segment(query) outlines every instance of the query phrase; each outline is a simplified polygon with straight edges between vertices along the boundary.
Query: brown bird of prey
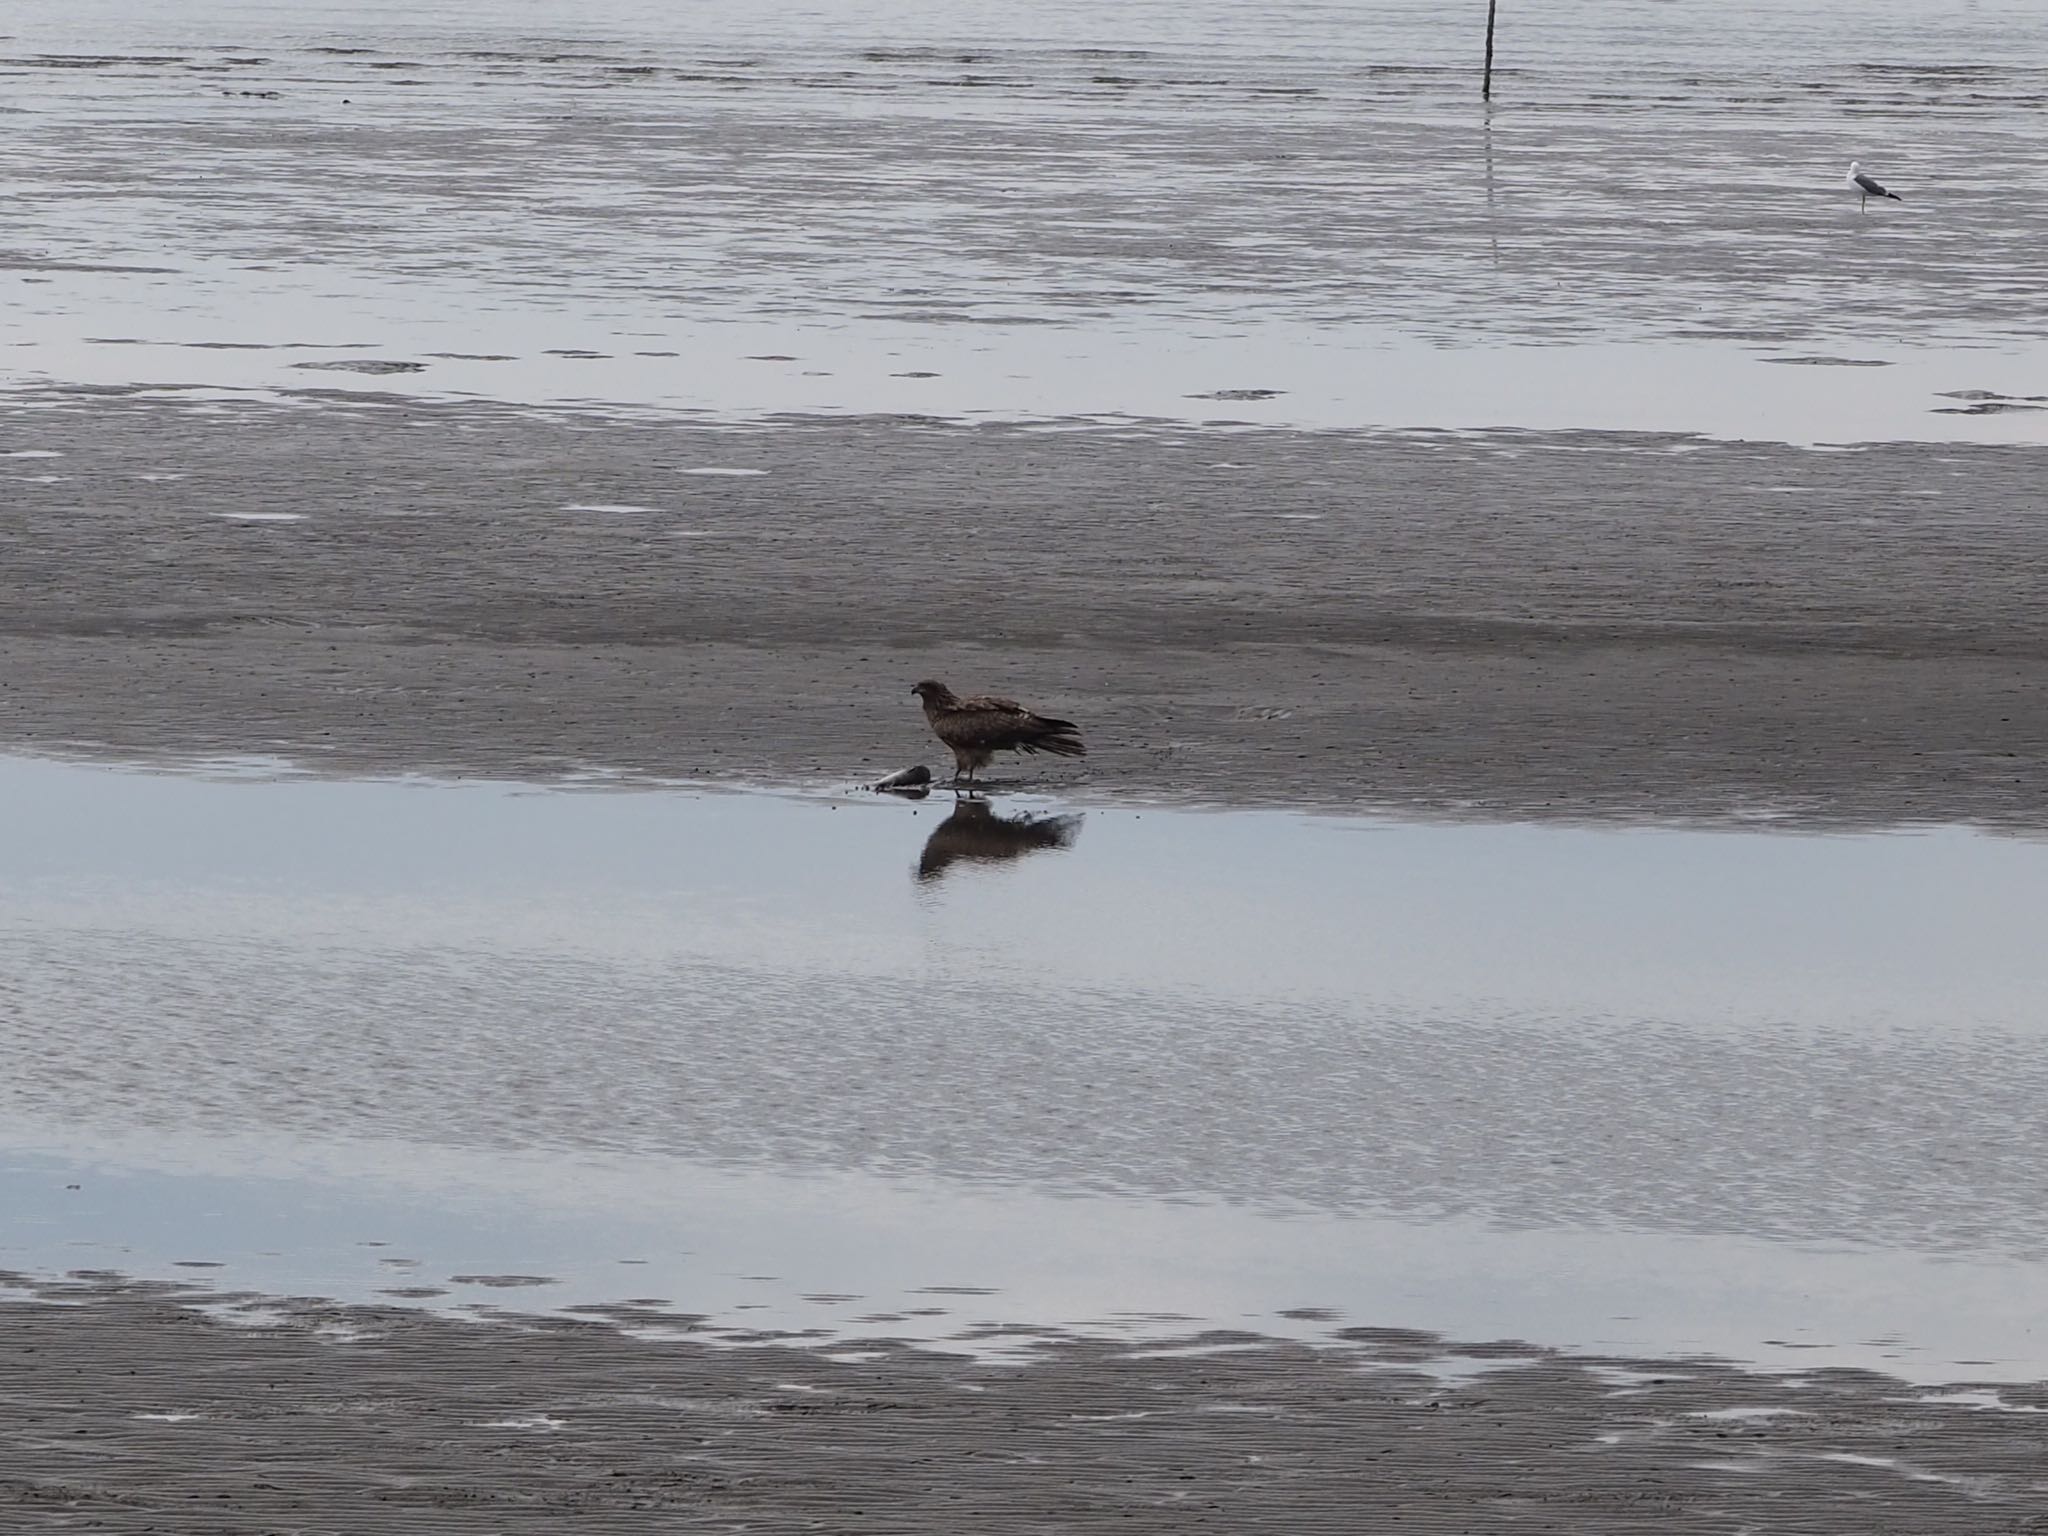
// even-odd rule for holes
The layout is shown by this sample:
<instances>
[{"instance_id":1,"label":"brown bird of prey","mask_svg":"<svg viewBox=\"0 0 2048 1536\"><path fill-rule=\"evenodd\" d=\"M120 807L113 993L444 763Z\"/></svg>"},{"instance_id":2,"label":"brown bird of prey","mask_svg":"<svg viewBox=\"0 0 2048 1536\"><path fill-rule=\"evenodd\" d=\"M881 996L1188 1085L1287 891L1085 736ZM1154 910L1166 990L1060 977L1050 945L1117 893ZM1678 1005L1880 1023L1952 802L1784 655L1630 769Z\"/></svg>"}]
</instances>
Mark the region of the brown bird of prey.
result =
<instances>
[{"instance_id":1,"label":"brown bird of prey","mask_svg":"<svg viewBox=\"0 0 2048 1536\"><path fill-rule=\"evenodd\" d=\"M975 771L989 763L996 751L1042 752L1061 757L1082 757L1087 753L1077 725L1070 721L1037 715L1013 700L994 697L959 698L942 682L927 679L913 686L934 734L952 751L956 761L956 780L972 780Z\"/></svg>"}]
</instances>

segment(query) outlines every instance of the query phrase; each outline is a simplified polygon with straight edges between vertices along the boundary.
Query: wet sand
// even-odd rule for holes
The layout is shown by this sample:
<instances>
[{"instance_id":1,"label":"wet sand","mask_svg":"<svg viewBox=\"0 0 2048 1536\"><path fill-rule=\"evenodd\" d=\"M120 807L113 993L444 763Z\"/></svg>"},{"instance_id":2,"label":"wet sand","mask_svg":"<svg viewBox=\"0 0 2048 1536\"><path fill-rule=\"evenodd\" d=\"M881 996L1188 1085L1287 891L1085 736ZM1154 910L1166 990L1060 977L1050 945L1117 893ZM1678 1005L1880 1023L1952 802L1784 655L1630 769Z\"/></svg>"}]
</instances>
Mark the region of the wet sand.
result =
<instances>
[{"instance_id":1,"label":"wet sand","mask_svg":"<svg viewBox=\"0 0 2048 1536\"><path fill-rule=\"evenodd\" d=\"M10 1530L416 1532L556 1532L565 1521L615 1531L1329 1531L1386 1530L1991 1532L2033 1530L2047 1514L2048 1397L2038 1389L1922 1394L1864 1372L1765 1378L1711 1363L1568 1359L1516 1343L1455 1347L1426 1335L1367 1329L1320 1350L1231 1333L1198 1334L1170 1347L1047 1339L1023 1363L987 1363L877 1341L830 1356L765 1339L748 1347L633 1341L616 1325L675 1315L658 1300L601 1311L584 1321L509 1317L493 1325L305 1303L264 1306L258 1328L230 1302L208 1316L180 1306L171 1289L86 1280L10 1305L0 1368L0 1433L19 1451L0 1472L0 1503ZM1453 1376L1432 1373L1448 1349L1462 1356Z\"/></svg>"},{"instance_id":2,"label":"wet sand","mask_svg":"<svg viewBox=\"0 0 2048 1536\"><path fill-rule=\"evenodd\" d=\"M746 430L472 404L329 398L277 402L51 390L13 397L0 422L10 486L0 590L5 745L157 756L275 752L339 769L547 777L592 766L684 779L843 785L937 756L906 689L922 675L1015 695L1083 722L1092 757L1030 777L1091 795L1391 807L1425 812L1708 820L1765 813L1849 824L1921 819L2032 826L2048 821L2048 634L2035 591L2048 554L2038 449L1888 444L1839 452L1623 435L1236 432L1152 423L959 426L895 419L794 419Z\"/></svg>"}]
</instances>

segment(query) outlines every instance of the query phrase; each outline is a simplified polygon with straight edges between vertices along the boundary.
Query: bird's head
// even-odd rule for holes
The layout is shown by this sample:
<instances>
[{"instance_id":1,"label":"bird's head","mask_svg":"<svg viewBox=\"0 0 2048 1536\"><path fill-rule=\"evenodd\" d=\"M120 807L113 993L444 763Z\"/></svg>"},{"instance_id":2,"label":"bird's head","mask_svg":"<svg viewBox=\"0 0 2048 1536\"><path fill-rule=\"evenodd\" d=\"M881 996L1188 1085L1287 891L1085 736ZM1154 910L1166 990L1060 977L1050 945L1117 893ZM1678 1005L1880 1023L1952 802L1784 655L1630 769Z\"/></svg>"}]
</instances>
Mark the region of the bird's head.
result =
<instances>
[{"instance_id":1,"label":"bird's head","mask_svg":"<svg viewBox=\"0 0 2048 1536\"><path fill-rule=\"evenodd\" d=\"M928 679L914 684L911 692L928 704L935 701L951 697L950 690L941 682Z\"/></svg>"},{"instance_id":2,"label":"bird's head","mask_svg":"<svg viewBox=\"0 0 2048 1536\"><path fill-rule=\"evenodd\" d=\"M1848 174L1853 177L1859 173L1860 169L1860 162L1852 160L1849 166Z\"/></svg>"}]
</instances>

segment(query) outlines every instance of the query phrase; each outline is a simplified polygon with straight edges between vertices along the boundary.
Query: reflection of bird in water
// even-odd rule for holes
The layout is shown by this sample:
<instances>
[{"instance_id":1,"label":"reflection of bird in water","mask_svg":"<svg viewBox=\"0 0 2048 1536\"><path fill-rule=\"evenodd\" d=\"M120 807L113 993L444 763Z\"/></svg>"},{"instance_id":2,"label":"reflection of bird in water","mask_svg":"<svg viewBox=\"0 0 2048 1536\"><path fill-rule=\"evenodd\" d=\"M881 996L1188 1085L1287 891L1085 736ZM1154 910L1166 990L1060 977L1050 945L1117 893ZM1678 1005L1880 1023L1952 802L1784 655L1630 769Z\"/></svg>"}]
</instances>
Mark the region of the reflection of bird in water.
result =
<instances>
[{"instance_id":1,"label":"reflection of bird in water","mask_svg":"<svg viewBox=\"0 0 2048 1536\"><path fill-rule=\"evenodd\" d=\"M1079 814L999 816L986 801L964 798L927 839L917 865L917 880L930 882L941 878L950 866L960 861L995 862L1013 860L1038 851L1069 848L1078 834L1083 817Z\"/></svg>"},{"instance_id":2,"label":"reflection of bird in water","mask_svg":"<svg viewBox=\"0 0 2048 1536\"><path fill-rule=\"evenodd\" d=\"M1036 715L1013 700L989 696L960 699L942 682L927 680L914 685L912 692L919 696L933 733L954 752L958 779L972 780L974 771L988 764L996 751L1044 752L1067 758L1087 755L1077 726L1072 721Z\"/></svg>"}]
</instances>

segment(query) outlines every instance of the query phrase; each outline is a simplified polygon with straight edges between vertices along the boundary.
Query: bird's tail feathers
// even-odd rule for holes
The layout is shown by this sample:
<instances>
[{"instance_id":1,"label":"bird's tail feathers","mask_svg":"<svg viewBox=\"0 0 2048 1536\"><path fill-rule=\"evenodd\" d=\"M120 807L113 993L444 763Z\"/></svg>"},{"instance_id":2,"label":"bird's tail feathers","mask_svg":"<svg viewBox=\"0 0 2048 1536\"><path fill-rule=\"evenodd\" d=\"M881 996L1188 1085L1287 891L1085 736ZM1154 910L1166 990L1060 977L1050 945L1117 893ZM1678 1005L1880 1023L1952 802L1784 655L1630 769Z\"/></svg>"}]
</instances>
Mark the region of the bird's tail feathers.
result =
<instances>
[{"instance_id":1,"label":"bird's tail feathers","mask_svg":"<svg viewBox=\"0 0 2048 1536\"><path fill-rule=\"evenodd\" d=\"M1026 753L1041 751L1060 757L1086 757L1087 749L1079 734L1079 727L1073 722L1061 719L1041 718L1039 723L1042 728L1030 742L1021 744Z\"/></svg>"}]
</instances>

